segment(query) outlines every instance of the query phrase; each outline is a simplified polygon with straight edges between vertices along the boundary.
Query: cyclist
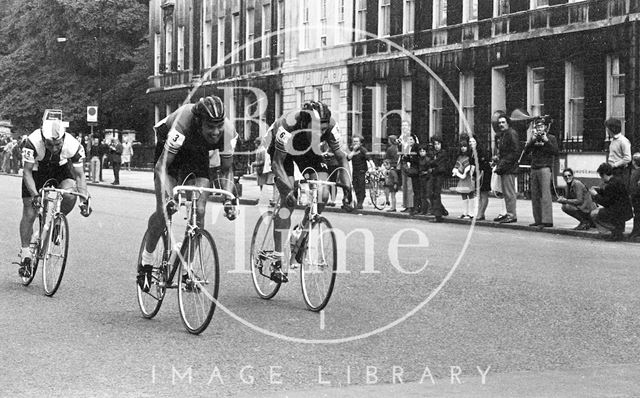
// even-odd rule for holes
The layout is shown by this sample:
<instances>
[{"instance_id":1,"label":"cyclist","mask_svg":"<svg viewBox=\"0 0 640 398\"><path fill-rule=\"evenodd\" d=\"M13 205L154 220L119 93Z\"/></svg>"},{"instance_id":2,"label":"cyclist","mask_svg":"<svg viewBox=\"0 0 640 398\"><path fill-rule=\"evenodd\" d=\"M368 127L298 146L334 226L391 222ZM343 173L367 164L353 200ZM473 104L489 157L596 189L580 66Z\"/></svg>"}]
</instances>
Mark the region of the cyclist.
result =
<instances>
[{"instance_id":1,"label":"cyclist","mask_svg":"<svg viewBox=\"0 0 640 398\"><path fill-rule=\"evenodd\" d=\"M138 283L144 292L149 291L154 257L153 253L166 224L165 219L165 210L173 211L173 200L167 202L166 198L172 198L172 191L178 182L192 174L195 178L195 186L211 187L209 176L209 151L218 149L220 154L222 181L222 188L233 192L233 150L237 138L237 134L233 125L225 116L225 109L222 100L216 96L202 97L197 103L184 104L154 126L157 140L155 155L154 180L156 200L156 210L149 218L148 225L146 247L142 254L142 264L138 264ZM197 202L197 225L203 229L208 193L202 193ZM236 213L235 203L227 199L224 204L225 216L231 220L235 219Z\"/></svg>"},{"instance_id":2,"label":"cyclist","mask_svg":"<svg viewBox=\"0 0 640 398\"><path fill-rule=\"evenodd\" d=\"M268 152L271 158L271 168L274 175L274 182L280 194L282 208L274 218L274 241L277 254L282 253L283 235L290 227L290 218L297 200L294 188L294 161L303 174L305 178L327 180L328 176L328 168L321 147L321 143L325 142L334 155L339 167L344 168L344 172L339 173L339 182L344 192L343 204L342 208L347 211L354 210L351 205L352 197L351 192L352 188L350 179L347 172L348 168L347 156L341 148L339 141L340 137L337 124L331 116L331 111L323 102L311 101L304 104L301 110L284 115L272 124L267 133L267 137L270 141ZM320 203L317 210L321 212L329 198L329 190L322 187L319 191ZM272 273L272 278L280 279L276 281L287 281L285 272ZM281 211L284 207L288 211Z\"/></svg>"},{"instance_id":3,"label":"cyclist","mask_svg":"<svg viewBox=\"0 0 640 398\"><path fill-rule=\"evenodd\" d=\"M20 223L20 232L21 246L19 275L28 278L31 274L31 252L29 247L33 231L33 224L37 216L38 192L48 180L53 179L57 182L57 188L66 189L75 188L78 192L86 197L81 206L83 216L88 216L88 194L84 171L85 152L79 141L67 133L60 120L43 120L42 126L29 135L22 150L23 167L22 191L23 211ZM76 196L65 194L61 204L61 210L65 215L70 213L76 202ZM54 228L54 242L57 232Z\"/></svg>"}]
</instances>

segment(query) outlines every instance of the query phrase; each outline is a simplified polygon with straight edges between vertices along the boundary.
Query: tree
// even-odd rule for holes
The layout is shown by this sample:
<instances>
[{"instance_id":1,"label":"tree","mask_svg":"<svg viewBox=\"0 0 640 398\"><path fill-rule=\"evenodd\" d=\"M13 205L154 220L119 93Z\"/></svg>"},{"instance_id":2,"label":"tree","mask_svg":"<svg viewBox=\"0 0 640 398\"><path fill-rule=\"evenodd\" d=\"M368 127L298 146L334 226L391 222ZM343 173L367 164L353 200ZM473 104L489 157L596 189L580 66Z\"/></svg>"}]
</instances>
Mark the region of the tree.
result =
<instances>
[{"instance_id":1,"label":"tree","mask_svg":"<svg viewBox=\"0 0 640 398\"><path fill-rule=\"evenodd\" d=\"M148 114L147 106L144 100L147 78L151 70L148 54L148 6L146 1L114 0L36 0L25 2L10 0L11 4L0 13L0 71L3 77L0 81L0 116L10 119L18 132L25 135L40 126L43 109L49 108L62 109L73 133L87 132L86 105L96 105L101 97L100 122L102 128L122 128L143 130ZM67 38L64 42L57 41L61 37Z\"/></svg>"}]
</instances>

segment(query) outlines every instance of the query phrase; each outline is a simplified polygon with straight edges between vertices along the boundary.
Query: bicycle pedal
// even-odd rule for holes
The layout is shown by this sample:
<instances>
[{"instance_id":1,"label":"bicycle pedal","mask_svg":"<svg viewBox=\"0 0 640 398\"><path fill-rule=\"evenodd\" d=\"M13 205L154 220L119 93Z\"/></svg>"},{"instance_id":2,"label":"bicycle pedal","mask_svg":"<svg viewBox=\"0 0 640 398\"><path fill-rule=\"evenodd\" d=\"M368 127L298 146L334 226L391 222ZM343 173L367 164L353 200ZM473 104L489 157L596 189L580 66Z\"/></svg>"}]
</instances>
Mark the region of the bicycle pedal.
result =
<instances>
[{"instance_id":1,"label":"bicycle pedal","mask_svg":"<svg viewBox=\"0 0 640 398\"><path fill-rule=\"evenodd\" d=\"M273 270L270 276L270 280L271 280L277 283L284 283L288 282L288 280L287 275L283 273L279 270Z\"/></svg>"}]
</instances>

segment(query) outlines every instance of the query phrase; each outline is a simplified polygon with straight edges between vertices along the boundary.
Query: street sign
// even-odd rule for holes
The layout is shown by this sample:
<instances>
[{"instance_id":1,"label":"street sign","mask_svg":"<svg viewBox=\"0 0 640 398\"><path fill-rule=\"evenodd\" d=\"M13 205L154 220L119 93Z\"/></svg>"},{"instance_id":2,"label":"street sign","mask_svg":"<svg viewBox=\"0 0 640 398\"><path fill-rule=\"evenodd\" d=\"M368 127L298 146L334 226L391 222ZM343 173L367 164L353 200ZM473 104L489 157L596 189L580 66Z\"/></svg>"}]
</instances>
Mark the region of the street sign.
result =
<instances>
[{"instance_id":1,"label":"street sign","mask_svg":"<svg viewBox=\"0 0 640 398\"><path fill-rule=\"evenodd\" d=\"M98 107L96 106L87 106L87 122L90 123L97 123L98 121Z\"/></svg>"}]
</instances>

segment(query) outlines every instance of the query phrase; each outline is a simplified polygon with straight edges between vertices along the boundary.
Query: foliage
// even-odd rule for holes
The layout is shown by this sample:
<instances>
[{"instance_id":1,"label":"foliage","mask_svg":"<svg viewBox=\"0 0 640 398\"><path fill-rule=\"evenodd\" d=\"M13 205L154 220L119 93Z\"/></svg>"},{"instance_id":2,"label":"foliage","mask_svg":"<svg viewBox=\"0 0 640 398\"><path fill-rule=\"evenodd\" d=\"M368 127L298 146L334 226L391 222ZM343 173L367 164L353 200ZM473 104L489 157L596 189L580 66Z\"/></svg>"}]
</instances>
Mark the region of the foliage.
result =
<instances>
[{"instance_id":1,"label":"foliage","mask_svg":"<svg viewBox=\"0 0 640 398\"><path fill-rule=\"evenodd\" d=\"M150 67L147 54L148 6L146 1L116 0L34 0L28 1L6 0L9 4L0 13L0 69L3 77L0 81L0 118L10 119L19 134L27 134L39 126L45 108L61 108L73 134L87 132L86 106L100 103L100 122L102 128L113 128L143 130L148 112L144 97ZM56 40L62 37L68 39L63 42Z\"/></svg>"}]
</instances>

